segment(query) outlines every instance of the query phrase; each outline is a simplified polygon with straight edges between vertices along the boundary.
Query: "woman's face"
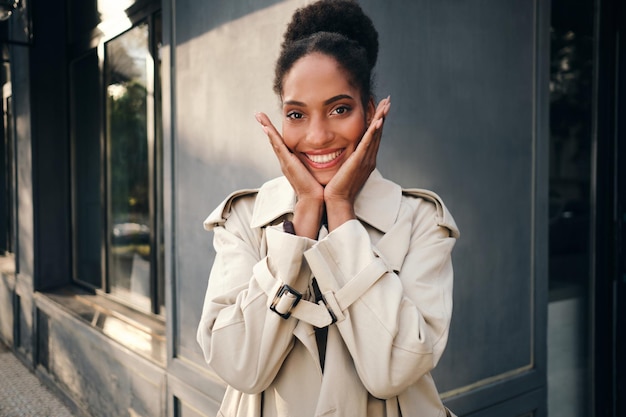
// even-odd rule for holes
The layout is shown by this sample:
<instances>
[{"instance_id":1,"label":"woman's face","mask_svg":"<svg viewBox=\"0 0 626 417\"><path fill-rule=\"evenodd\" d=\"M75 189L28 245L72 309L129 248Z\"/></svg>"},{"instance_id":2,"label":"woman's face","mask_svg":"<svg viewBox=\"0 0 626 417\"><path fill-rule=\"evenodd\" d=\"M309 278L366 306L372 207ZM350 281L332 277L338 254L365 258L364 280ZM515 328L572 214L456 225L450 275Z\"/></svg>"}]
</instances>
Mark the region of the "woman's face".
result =
<instances>
[{"instance_id":1,"label":"woman's face","mask_svg":"<svg viewBox=\"0 0 626 417\"><path fill-rule=\"evenodd\" d=\"M373 103L370 99L367 110L363 107L360 91L350 83L345 73L334 58L320 53L312 53L299 59L287 73L283 80L283 116L282 131L285 144L302 162L320 184L325 185L329 182L349 156L354 152L366 129L366 120L372 117L374 110Z\"/></svg>"}]
</instances>

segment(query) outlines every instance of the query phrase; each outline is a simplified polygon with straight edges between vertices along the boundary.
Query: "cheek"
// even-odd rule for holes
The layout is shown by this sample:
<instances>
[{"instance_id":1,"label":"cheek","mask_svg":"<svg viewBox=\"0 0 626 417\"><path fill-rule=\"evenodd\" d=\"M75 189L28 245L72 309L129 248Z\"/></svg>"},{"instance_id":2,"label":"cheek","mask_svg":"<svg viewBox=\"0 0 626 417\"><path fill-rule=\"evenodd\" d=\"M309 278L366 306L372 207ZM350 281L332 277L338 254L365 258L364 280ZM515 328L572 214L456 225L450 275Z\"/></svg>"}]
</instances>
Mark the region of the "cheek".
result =
<instances>
[{"instance_id":1,"label":"cheek","mask_svg":"<svg viewBox=\"0 0 626 417\"><path fill-rule=\"evenodd\" d=\"M297 130L292 127L287 126L283 126L282 133L282 137L285 144L292 152L294 150L298 142L298 137Z\"/></svg>"},{"instance_id":2,"label":"cheek","mask_svg":"<svg viewBox=\"0 0 626 417\"><path fill-rule=\"evenodd\" d=\"M359 119L347 126L344 134L348 138L353 142L355 146L359 143L363 136L366 130L365 124L363 120Z\"/></svg>"}]
</instances>

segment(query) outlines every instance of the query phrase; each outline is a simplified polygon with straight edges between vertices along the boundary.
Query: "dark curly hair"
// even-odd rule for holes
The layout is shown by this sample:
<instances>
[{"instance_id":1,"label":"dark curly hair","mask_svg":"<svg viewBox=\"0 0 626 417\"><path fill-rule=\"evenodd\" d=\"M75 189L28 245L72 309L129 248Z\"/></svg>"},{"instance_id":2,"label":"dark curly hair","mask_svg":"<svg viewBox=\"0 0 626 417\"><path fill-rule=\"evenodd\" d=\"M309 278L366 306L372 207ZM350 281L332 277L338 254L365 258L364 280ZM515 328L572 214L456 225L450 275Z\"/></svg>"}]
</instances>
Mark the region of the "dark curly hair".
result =
<instances>
[{"instance_id":1,"label":"dark curly hair","mask_svg":"<svg viewBox=\"0 0 626 417\"><path fill-rule=\"evenodd\" d=\"M333 57L348 75L350 82L359 89L364 106L372 95L373 85L373 69L376 63L378 52L378 34L371 20L363 11L357 2L353 0L321 0L296 10L285 32L280 54L275 68L274 91L282 98L283 88L283 81L286 74L299 59L311 53L317 52Z\"/></svg>"}]
</instances>

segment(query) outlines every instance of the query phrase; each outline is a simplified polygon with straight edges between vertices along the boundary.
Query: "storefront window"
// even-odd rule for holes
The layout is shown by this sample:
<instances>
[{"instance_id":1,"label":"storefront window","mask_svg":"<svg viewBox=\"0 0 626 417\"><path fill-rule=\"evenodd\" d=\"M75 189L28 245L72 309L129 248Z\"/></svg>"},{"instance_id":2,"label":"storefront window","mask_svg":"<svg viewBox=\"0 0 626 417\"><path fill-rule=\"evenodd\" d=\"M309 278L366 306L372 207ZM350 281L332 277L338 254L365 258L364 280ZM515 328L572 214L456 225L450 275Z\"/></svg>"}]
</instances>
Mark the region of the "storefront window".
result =
<instances>
[{"instance_id":1,"label":"storefront window","mask_svg":"<svg viewBox=\"0 0 626 417\"><path fill-rule=\"evenodd\" d=\"M548 326L548 405L550 417L582 417L591 415L591 339L590 301L591 229L591 183L592 101L594 2L590 0L574 3L556 0L552 4L550 106L550 222L549 236L550 248Z\"/></svg>"},{"instance_id":2,"label":"storefront window","mask_svg":"<svg viewBox=\"0 0 626 417\"><path fill-rule=\"evenodd\" d=\"M71 67L72 73L74 106L72 119L74 139L75 193L75 268L76 280L103 291L118 301L148 313L163 314L164 298L162 266L161 161L160 63L159 59L160 37L160 15L154 15L105 43L100 57L95 51L75 61ZM97 110L85 106L94 102L95 94L104 104L104 123L99 123L101 119ZM103 88L98 87L101 70L103 75Z\"/></svg>"},{"instance_id":3,"label":"storefront window","mask_svg":"<svg viewBox=\"0 0 626 417\"><path fill-rule=\"evenodd\" d=\"M144 310L150 310L151 278L151 255L150 170L148 127L151 118L148 112L148 67L152 66L148 37L148 25L143 23L106 44L106 79L108 163L108 186L109 204L107 216L108 232L110 244L107 254L110 293L126 300Z\"/></svg>"},{"instance_id":4,"label":"storefront window","mask_svg":"<svg viewBox=\"0 0 626 417\"><path fill-rule=\"evenodd\" d=\"M4 62L0 71L0 85L2 92L3 128L0 132L2 145L0 149L0 218L2 222L0 225L0 256L10 253L14 253L15 247L15 226L16 222L15 209L15 163L12 104L12 100L10 76L10 66L9 62Z\"/></svg>"}]
</instances>

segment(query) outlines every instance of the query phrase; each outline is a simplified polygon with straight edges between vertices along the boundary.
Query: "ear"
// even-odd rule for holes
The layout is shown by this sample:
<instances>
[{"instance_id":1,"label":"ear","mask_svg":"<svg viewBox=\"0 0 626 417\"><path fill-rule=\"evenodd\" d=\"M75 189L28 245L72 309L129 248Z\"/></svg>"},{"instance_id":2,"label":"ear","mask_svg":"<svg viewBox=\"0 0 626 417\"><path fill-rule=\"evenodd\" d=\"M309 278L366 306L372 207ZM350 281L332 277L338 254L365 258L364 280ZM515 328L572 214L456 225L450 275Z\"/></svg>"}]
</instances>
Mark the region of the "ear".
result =
<instances>
[{"instance_id":1,"label":"ear","mask_svg":"<svg viewBox=\"0 0 626 417\"><path fill-rule=\"evenodd\" d=\"M371 123L375 114L376 108L375 104L374 99L371 95L367 103L366 112L366 117L367 127Z\"/></svg>"}]
</instances>

